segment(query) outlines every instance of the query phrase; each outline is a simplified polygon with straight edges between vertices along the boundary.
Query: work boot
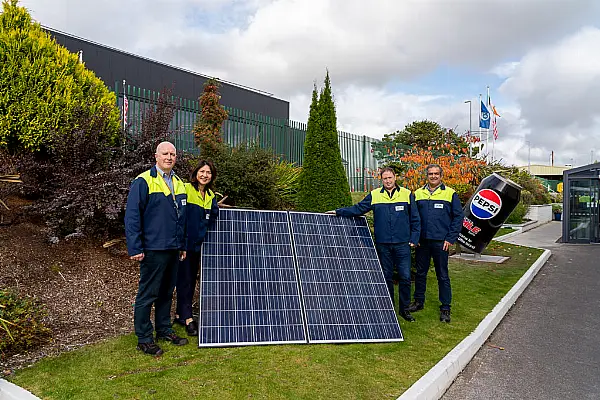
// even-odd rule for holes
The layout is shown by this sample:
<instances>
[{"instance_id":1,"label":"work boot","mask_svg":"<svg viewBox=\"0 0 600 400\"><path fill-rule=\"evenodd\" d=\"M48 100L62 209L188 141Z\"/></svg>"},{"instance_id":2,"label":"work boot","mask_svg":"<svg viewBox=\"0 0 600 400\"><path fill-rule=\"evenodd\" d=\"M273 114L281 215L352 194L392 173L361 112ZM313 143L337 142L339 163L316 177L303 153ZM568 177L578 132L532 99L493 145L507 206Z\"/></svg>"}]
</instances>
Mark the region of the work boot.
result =
<instances>
[{"instance_id":1,"label":"work boot","mask_svg":"<svg viewBox=\"0 0 600 400\"><path fill-rule=\"evenodd\" d=\"M172 343L173 345L180 346L188 344L188 340L186 338L182 338L178 336L174 333L169 333L169 334L161 336L157 336L157 340L167 341Z\"/></svg>"},{"instance_id":2,"label":"work boot","mask_svg":"<svg viewBox=\"0 0 600 400\"><path fill-rule=\"evenodd\" d=\"M440 311L440 321L443 322L450 323L451 319L450 314L450 310L444 309Z\"/></svg>"},{"instance_id":3,"label":"work boot","mask_svg":"<svg viewBox=\"0 0 600 400\"><path fill-rule=\"evenodd\" d=\"M415 318L411 315L409 311L405 310L404 311L400 311L399 315L405 320L409 322L414 322L415 320Z\"/></svg>"},{"instance_id":4,"label":"work boot","mask_svg":"<svg viewBox=\"0 0 600 400\"><path fill-rule=\"evenodd\" d=\"M424 304L421 302L414 300L416 301L411 302L407 308L407 311L412 312L416 312L423 309L424 308Z\"/></svg>"},{"instance_id":5,"label":"work boot","mask_svg":"<svg viewBox=\"0 0 600 400\"><path fill-rule=\"evenodd\" d=\"M150 343L138 343L137 348L139 350L147 354L154 356L159 356L163 354L163 350L157 345L153 342L148 342Z\"/></svg>"}]
</instances>

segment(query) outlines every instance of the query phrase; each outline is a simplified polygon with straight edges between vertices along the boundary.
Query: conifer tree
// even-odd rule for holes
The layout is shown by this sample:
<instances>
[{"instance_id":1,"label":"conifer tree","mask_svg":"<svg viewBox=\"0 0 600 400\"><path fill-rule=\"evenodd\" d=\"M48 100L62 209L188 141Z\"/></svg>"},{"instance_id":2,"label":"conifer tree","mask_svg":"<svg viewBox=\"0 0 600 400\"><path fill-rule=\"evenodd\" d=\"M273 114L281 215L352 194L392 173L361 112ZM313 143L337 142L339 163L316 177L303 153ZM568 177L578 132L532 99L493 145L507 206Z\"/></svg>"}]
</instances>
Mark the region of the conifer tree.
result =
<instances>
[{"instance_id":1,"label":"conifer tree","mask_svg":"<svg viewBox=\"0 0 600 400\"><path fill-rule=\"evenodd\" d=\"M194 135L196 144L200 149L202 154L208 156L212 154L220 143L222 143L221 130L224 122L228 117L228 113L220 103L221 97L219 91L220 84L216 79L212 78L204 82L204 89L200 98L201 114L198 119L194 128Z\"/></svg>"},{"instance_id":2,"label":"conifer tree","mask_svg":"<svg viewBox=\"0 0 600 400\"><path fill-rule=\"evenodd\" d=\"M10 153L50 151L55 144L60 144L65 141L65 135L80 127L82 122L79 115L92 116L109 111L101 125L97 119L100 140L113 144L117 141L119 133L119 110L115 107L116 97L93 72L87 69L84 64L79 62L78 57L59 44L34 21L26 8L18 6L18 0L3 0L0 15L0 149L7 149Z\"/></svg>"},{"instance_id":3,"label":"conifer tree","mask_svg":"<svg viewBox=\"0 0 600 400\"><path fill-rule=\"evenodd\" d=\"M307 211L322 212L353 204L352 203L348 181L343 166L338 140L336 112L331 89L330 77L327 71L321 94L317 96L316 84L313 90L304 149L304 159L299 184L298 204L300 209Z\"/></svg>"}]
</instances>

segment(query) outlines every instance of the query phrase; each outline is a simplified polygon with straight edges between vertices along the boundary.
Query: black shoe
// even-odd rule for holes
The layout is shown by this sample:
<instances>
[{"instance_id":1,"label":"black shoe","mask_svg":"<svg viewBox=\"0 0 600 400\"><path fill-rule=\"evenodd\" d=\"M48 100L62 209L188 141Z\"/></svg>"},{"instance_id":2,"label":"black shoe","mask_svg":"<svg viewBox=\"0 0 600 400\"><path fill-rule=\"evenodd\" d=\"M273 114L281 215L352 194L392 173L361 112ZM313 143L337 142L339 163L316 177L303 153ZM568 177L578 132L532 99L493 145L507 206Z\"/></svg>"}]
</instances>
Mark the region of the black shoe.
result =
<instances>
[{"instance_id":1,"label":"black shoe","mask_svg":"<svg viewBox=\"0 0 600 400\"><path fill-rule=\"evenodd\" d=\"M174 333L170 333L170 334L162 336L157 336L157 340L162 340L170 342L174 345L179 346L185 345L188 344L188 340L186 338L182 338L178 336Z\"/></svg>"},{"instance_id":2,"label":"black shoe","mask_svg":"<svg viewBox=\"0 0 600 400\"><path fill-rule=\"evenodd\" d=\"M139 350L147 354L155 356L159 356L163 354L163 350L157 345L153 342L148 342L150 343L138 343L137 348Z\"/></svg>"},{"instance_id":3,"label":"black shoe","mask_svg":"<svg viewBox=\"0 0 600 400\"><path fill-rule=\"evenodd\" d=\"M186 331L188 336L198 336L198 326L196 322L195 321L191 321L187 326L186 324Z\"/></svg>"},{"instance_id":4,"label":"black shoe","mask_svg":"<svg viewBox=\"0 0 600 400\"><path fill-rule=\"evenodd\" d=\"M451 319L450 314L450 310L441 310L440 313L440 321L443 322L450 323Z\"/></svg>"},{"instance_id":5,"label":"black shoe","mask_svg":"<svg viewBox=\"0 0 600 400\"><path fill-rule=\"evenodd\" d=\"M406 310L410 312L416 312L423 309L424 308L424 304L422 302L414 301L410 303Z\"/></svg>"},{"instance_id":6,"label":"black shoe","mask_svg":"<svg viewBox=\"0 0 600 400\"><path fill-rule=\"evenodd\" d=\"M404 310L406 311L401 311L399 314L402 318L409 322L414 322L415 320L415 319L410 313L408 310Z\"/></svg>"}]
</instances>

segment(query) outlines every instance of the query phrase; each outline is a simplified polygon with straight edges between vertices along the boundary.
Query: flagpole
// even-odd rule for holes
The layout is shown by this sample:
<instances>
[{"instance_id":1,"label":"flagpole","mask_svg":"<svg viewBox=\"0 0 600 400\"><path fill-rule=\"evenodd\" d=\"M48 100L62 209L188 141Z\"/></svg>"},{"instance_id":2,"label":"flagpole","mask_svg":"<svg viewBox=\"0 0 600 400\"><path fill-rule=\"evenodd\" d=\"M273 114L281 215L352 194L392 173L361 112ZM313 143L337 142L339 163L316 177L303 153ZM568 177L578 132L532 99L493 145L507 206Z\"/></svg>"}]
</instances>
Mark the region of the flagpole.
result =
<instances>
[{"instance_id":1,"label":"flagpole","mask_svg":"<svg viewBox=\"0 0 600 400\"><path fill-rule=\"evenodd\" d=\"M493 142L492 157L492 162L494 161L495 153L495 143L496 139L494 135Z\"/></svg>"},{"instance_id":2,"label":"flagpole","mask_svg":"<svg viewBox=\"0 0 600 400\"><path fill-rule=\"evenodd\" d=\"M481 108L482 96L483 95L479 94L479 103L478 107L479 111L479 118L478 122L479 130L479 154L481 157L482 153L482 144L483 146L481 127L481 118L482 114L481 113ZM487 147L486 150L487 152Z\"/></svg>"},{"instance_id":3,"label":"flagpole","mask_svg":"<svg viewBox=\"0 0 600 400\"><path fill-rule=\"evenodd\" d=\"M463 102L465 103L469 103L469 108L470 106L469 113L469 127L468 136L467 138L469 142L469 157L472 158L473 154L472 155L474 144L472 140L474 136L473 137L472 126L472 102L471 100L467 100Z\"/></svg>"},{"instance_id":4,"label":"flagpole","mask_svg":"<svg viewBox=\"0 0 600 400\"><path fill-rule=\"evenodd\" d=\"M127 80L123 79L123 99L122 110L122 114L123 122L122 120L123 130L127 129L126 128L126 113L125 109L126 95L125 84L126 86L126 81Z\"/></svg>"},{"instance_id":5,"label":"flagpole","mask_svg":"<svg viewBox=\"0 0 600 400\"><path fill-rule=\"evenodd\" d=\"M490 91L489 86L487 87L488 91L488 106L490 113L490 127L492 127L493 133L492 157L491 161L494 162L495 156L495 143L496 139L495 130L495 115L491 101L490 95ZM492 125L492 117L494 122Z\"/></svg>"},{"instance_id":6,"label":"flagpole","mask_svg":"<svg viewBox=\"0 0 600 400\"><path fill-rule=\"evenodd\" d=\"M486 161L490 161L488 160L489 156L489 125L488 128L486 130ZM489 109L490 90L489 86L487 86L487 106ZM491 122L491 114L490 116L490 124ZM489 113L490 109L489 111L488 109L488 115Z\"/></svg>"}]
</instances>

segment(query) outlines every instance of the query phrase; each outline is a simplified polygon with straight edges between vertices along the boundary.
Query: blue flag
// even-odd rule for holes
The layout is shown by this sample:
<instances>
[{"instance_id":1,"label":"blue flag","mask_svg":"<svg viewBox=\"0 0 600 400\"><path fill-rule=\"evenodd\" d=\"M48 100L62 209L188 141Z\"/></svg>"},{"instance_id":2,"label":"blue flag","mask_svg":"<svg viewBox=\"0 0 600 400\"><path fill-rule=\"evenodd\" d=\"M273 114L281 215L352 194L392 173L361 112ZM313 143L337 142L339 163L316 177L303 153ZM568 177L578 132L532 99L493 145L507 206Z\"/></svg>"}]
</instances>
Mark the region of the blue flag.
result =
<instances>
[{"instance_id":1,"label":"blue flag","mask_svg":"<svg viewBox=\"0 0 600 400\"><path fill-rule=\"evenodd\" d=\"M482 100L481 102L481 106L480 123L480 127L485 129L489 129L490 127L490 114Z\"/></svg>"}]
</instances>

